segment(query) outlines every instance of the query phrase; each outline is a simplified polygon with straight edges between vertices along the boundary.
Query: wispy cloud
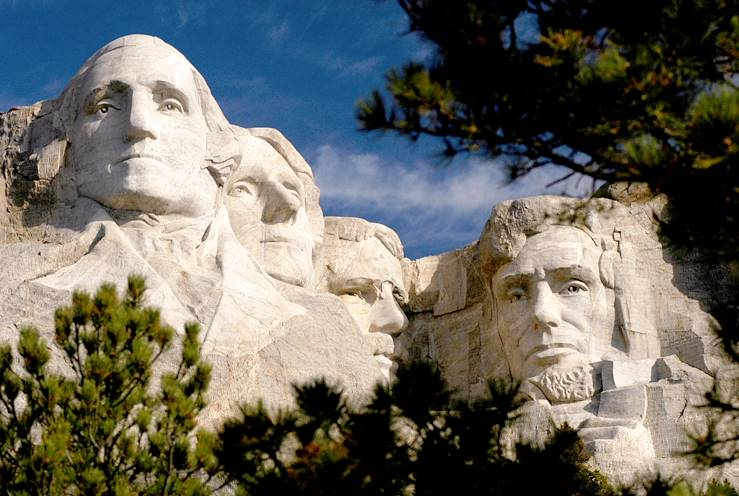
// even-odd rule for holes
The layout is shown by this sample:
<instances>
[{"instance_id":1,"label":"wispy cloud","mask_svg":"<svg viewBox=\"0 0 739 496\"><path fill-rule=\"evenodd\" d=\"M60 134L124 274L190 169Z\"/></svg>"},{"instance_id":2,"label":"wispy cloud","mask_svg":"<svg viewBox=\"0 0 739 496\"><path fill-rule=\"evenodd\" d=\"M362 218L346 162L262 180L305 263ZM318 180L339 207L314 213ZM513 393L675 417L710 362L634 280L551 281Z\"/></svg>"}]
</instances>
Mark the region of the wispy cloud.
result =
<instances>
[{"instance_id":1,"label":"wispy cloud","mask_svg":"<svg viewBox=\"0 0 739 496\"><path fill-rule=\"evenodd\" d=\"M377 154L352 154L330 145L322 145L318 149L313 165L318 184L321 189L321 202L329 215L354 215L390 225L398 231L410 256L417 256L460 247L477 239L493 205L503 200L539 194L559 194L584 195L591 191L591 182L571 179L549 189L545 186L565 174L562 169L552 167L539 169L520 179L511 183L502 164L492 161L473 158L444 168L423 162L404 164L385 159Z\"/></svg>"},{"instance_id":2,"label":"wispy cloud","mask_svg":"<svg viewBox=\"0 0 739 496\"><path fill-rule=\"evenodd\" d=\"M365 76L369 74L375 74L378 70L378 66L383 62L383 57L379 56L374 56L368 58L349 63L341 72L340 76L342 77Z\"/></svg>"},{"instance_id":3,"label":"wispy cloud","mask_svg":"<svg viewBox=\"0 0 739 496\"><path fill-rule=\"evenodd\" d=\"M202 25L205 23L205 15L208 7L207 2L200 2L189 0L177 0L174 10L174 20L171 8L164 5L158 5L155 9L163 23L169 26L175 21L177 29L181 29L191 24Z\"/></svg>"},{"instance_id":4,"label":"wispy cloud","mask_svg":"<svg viewBox=\"0 0 739 496\"><path fill-rule=\"evenodd\" d=\"M277 44L281 42L286 39L288 35L290 30L288 21L285 19L278 24L274 26L269 30L268 37L271 44Z\"/></svg>"}]
</instances>

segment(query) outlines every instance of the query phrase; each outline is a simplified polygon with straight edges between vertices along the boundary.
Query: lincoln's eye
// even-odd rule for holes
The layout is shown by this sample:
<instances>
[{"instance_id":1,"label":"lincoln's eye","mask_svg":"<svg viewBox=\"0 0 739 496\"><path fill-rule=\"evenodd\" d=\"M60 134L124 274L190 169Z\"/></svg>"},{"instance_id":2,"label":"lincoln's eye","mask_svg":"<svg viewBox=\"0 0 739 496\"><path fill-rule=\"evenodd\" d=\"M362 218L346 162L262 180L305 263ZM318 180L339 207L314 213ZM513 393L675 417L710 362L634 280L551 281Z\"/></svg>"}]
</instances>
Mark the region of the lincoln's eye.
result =
<instances>
[{"instance_id":1,"label":"lincoln's eye","mask_svg":"<svg viewBox=\"0 0 739 496\"><path fill-rule=\"evenodd\" d=\"M565 288L562 292L562 294L567 295L576 295L588 291L588 288L586 284L580 281L572 281L567 284Z\"/></svg>"},{"instance_id":2,"label":"lincoln's eye","mask_svg":"<svg viewBox=\"0 0 739 496\"><path fill-rule=\"evenodd\" d=\"M108 112L109 108L110 107L106 104L104 104L100 106L99 111L100 113L105 114Z\"/></svg>"}]
</instances>

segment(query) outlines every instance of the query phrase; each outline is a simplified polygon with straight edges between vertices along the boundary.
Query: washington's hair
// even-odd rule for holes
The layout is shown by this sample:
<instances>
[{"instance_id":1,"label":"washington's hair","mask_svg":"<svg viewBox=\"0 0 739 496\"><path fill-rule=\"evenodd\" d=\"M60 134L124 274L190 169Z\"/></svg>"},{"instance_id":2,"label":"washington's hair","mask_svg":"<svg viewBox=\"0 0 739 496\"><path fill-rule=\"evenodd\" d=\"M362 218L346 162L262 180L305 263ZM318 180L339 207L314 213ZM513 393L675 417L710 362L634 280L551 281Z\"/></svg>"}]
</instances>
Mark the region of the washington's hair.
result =
<instances>
[{"instance_id":1,"label":"washington's hair","mask_svg":"<svg viewBox=\"0 0 739 496\"><path fill-rule=\"evenodd\" d=\"M79 90L92 67L105 54L128 47L137 47L149 45L169 51L179 57L191 70L198 100L198 104L209 130L213 133L223 132L229 128L229 124L220 107L213 96L204 78L182 53L172 46L157 37L148 35L134 34L118 38L105 45L88 58L63 91L61 97L61 118L68 135L80 109L80 98L84 98L84 95L79 95Z\"/></svg>"}]
</instances>

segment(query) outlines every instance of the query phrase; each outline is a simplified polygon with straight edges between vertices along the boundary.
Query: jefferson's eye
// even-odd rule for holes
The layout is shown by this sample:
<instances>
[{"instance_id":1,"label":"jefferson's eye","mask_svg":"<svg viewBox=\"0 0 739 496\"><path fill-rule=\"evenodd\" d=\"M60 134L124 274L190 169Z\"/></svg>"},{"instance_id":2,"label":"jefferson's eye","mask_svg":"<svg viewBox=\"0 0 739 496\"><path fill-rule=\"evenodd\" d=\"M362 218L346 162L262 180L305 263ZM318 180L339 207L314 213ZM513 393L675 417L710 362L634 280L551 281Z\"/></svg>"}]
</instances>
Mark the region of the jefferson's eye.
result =
<instances>
[{"instance_id":1,"label":"jefferson's eye","mask_svg":"<svg viewBox=\"0 0 739 496\"><path fill-rule=\"evenodd\" d=\"M572 281L567 284L561 294L568 295L575 295L584 292L588 291L587 285L580 281Z\"/></svg>"},{"instance_id":2,"label":"jefferson's eye","mask_svg":"<svg viewBox=\"0 0 739 496\"><path fill-rule=\"evenodd\" d=\"M160 109L164 111L171 112L183 112L184 108L182 104L177 100L172 98L168 98L160 104Z\"/></svg>"},{"instance_id":3,"label":"jefferson's eye","mask_svg":"<svg viewBox=\"0 0 739 496\"><path fill-rule=\"evenodd\" d=\"M252 190L247 184L243 183L238 183L233 186L229 191L229 196L238 197L252 195Z\"/></svg>"}]
</instances>

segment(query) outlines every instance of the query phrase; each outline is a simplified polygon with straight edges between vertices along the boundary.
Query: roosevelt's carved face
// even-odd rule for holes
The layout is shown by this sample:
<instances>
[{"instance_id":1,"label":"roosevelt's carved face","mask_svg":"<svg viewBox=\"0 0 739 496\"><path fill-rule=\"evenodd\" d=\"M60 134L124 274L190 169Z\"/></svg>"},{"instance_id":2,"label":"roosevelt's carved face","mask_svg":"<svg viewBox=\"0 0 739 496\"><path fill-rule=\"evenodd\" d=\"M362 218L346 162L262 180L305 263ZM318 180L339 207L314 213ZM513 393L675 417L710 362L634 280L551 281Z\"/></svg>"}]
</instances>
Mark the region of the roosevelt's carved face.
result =
<instances>
[{"instance_id":1,"label":"roosevelt's carved face","mask_svg":"<svg viewBox=\"0 0 739 496\"><path fill-rule=\"evenodd\" d=\"M135 46L124 46L101 55L87 73L78 89L78 108L70 135L72 157L74 162L78 193L111 208L136 210L161 214L175 213L190 216L202 215L213 208L217 187L209 173L202 168L206 153L207 126L200 106L192 68L183 56L170 47L148 43Z\"/></svg>"},{"instance_id":2,"label":"roosevelt's carved face","mask_svg":"<svg viewBox=\"0 0 739 496\"><path fill-rule=\"evenodd\" d=\"M493 277L493 290L496 303L498 327L514 378L521 380L533 377L552 366L573 366L594 361L591 355L593 334L604 330L592 328L606 310L604 288L600 280L598 262L601 251L586 234L574 227L554 226L544 232L530 237L516 257L497 271Z\"/></svg>"},{"instance_id":3,"label":"roosevelt's carved face","mask_svg":"<svg viewBox=\"0 0 739 496\"><path fill-rule=\"evenodd\" d=\"M351 248L343 251L344 260L340 262L330 290L339 296L357 323L361 331L368 334L373 353L387 378L396 366L395 359L395 348L393 337L403 331L408 326L408 320L399 304L405 297L400 261L387 250L377 238L372 237L359 242L345 242Z\"/></svg>"},{"instance_id":4,"label":"roosevelt's carved face","mask_svg":"<svg viewBox=\"0 0 739 496\"><path fill-rule=\"evenodd\" d=\"M312 276L313 237L306 212L305 195L303 184L284 158L267 142L259 138L247 137L243 149L243 157L240 165L228 181L225 203L233 227L238 239L258 260L266 272L277 279L293 285L304 286Z\"/></svg>"}]
</instances>

